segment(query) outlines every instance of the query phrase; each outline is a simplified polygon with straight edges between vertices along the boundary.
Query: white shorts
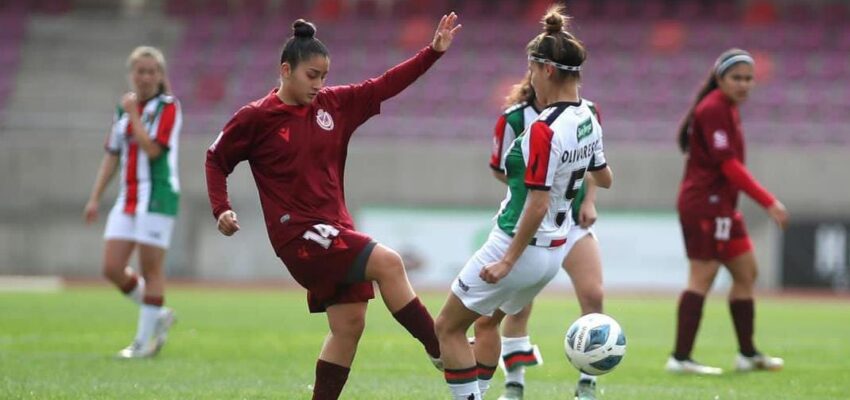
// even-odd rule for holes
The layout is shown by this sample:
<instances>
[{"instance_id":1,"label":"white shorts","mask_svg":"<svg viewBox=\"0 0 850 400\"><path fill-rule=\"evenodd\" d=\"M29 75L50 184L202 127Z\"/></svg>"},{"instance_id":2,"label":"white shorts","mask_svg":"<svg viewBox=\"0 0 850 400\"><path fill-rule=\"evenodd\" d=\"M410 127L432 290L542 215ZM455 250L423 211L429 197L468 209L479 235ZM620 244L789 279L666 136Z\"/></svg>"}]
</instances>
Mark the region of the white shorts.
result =
<instances>
[{"instance_id":1,"label":"white shorts","mask_svg":"<svg viewBox=\"0 0 850 400\"><path fill-rule=\"evenodd\" d=\"M174 224L174 217L156 213L138 212L134 215L129 215L123 212L122 208L117 205L112 208L109 214L106 224L104 235L105 240L115 239L132 241L137 243L155 246L165 249L169 247Z\"/></svg>"},{"instance_id":2,"label":"white shorts","mask_svg":"<svg viewBox=\"0 0 850 400\"><path fill-rule=\"evenodd\" d=\"M583 238L588 235L596 239L596 235L591 228L582 228L580 225L576 224L569 229L567 236L567 241L565 245L565 257L569 255L570 252L576 243Z\"/></svg>"},{"instance_id":3,"label":"white shorts","mask_svg":"<svg viewBox=\"0 0 850 400\"><path fill-rule=\"evenodd\" d=\"M491 316L497 308L510 315L516 314L533 301L536 296L556 275L560 269L562 261L565 256L565 246L550 248L528 246L517 261L509 274L495 284L486 283L479 276L481 269L488 264L501 260L511 242L512 238L497 228L494 228L487 241L468 261L452 284L452 291L467 308L481 315Z\"/></svg>"}]
</instances>

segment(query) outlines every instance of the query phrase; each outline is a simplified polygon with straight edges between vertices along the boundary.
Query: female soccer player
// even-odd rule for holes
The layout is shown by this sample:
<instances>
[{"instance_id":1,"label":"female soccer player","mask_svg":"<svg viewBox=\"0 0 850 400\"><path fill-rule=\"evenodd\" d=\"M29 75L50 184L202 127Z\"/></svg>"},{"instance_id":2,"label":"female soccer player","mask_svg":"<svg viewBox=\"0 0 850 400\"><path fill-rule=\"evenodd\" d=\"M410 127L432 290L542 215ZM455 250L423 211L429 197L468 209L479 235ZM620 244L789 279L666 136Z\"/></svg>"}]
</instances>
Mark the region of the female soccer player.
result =
<instances>
[{"instance_id":1,"label":"female soccer player","mask_svg":"<svg viewBox=\"0 0 850 400\"><path fill-rule=\"evenodd\" d=\"M179 101L168 92L165 60L160 50L145 46L134 49L127 61L131 91L124 95L117 109L112 129L106 140L106 153L102 160L90 198L85 207L84 218L89 225L97 219L100 199L120 162L120 192L106 222L103 274L128 297L140 305L137 333L133 343L118 353L121 358L135 358L155 356L165 343L167 332L174 320L174 311L164 306L164 262L178 208L179 184L177 169L178 139L182 123ZM132 253L138 247L141 267L141 277L127 265Z\"/></svg>"},{"instance_id":2,"label":"female soccer player","mask_svg":"<svg viewBox=\"0 0 850 400\"><path fill-rule=\"evenodd\" d=\"M601 256L595 236L591 228L597 217L595 205L596 187L591 175L587 175L574 200L571 210L572 226L567 234L566 253L562 266L571 279L581 308L582 315L590 313L601 313L603 296ZM499 400L512 400L523 399L525 367L536 365L542 361L536 345L532 345L527 330L532 304L528 304L519 314L505 316L502 328L501 347L506 375L505 391ZM536 118L544 106L535 95L528 74L521 82L515 85L506 100L508 108L498 120L494 132L493 150L490 163L494 177L506 184L504 149L508 149L512 143ZM581 374L576 391L576 397L581 400L594 399L596 376ZM476 321L476 331L487 331L482 325L487 322L493 323L494 319L482 318ZM597 107L591 102L584 100L597 119L601 123ZM533 39L529 47L535 45Z\"/></svg>"},{"instance_id":3,"label":"female soccer player","mask_svg":"<svg viewBox=\"0 0 850 400\"><path fill-rule=\"evenodd\" d=\"M700 374L721 374L721 369L701 365L691 358L693 344L701 319L704 300L721 265L725 265L734 280L729 295L729 305L739 345L739 352L735 365L740 372L760 369L775 370L782 368L784 360L759 353L753 343L754 319L753 289L757 272L757 266L742 215L737 209L738 193L742 190L768 211L768 215L783 229L787 224L788 214L783 204L760 185L744 165L745 149L738 106L748 98L754 80L754 61L750 54L740 49L732 49L725 52L717 59L708 79L698 94L694 105L687 114L678 133L678 146L687 156L684 176L678 196L678 210L690 267L688 286L679 299L677 333L674 351L665 368L672 372Z\"/></svg>"},{"instance_id":4,"label":"female soccer player","mask_svg":"<svg viewBox=\"0 0 850 400\"><path fill-rule=\"evenodd\" d=\"M372 282L377 282L384 303L399 323L421 342L438 369L440 353L431 316L416 296L407 278L402 261L397 253L355 230L344 200L343 176L349 140L357 127L379 112L381 103L398 94L428 70L449 47L461 26L456 24L458 17L453 13L442 17L431 44L409 59L376 78L353 85L322 88L330 66L329 52L323 43L314 37L316 30L313 24L298 19L293 25L294 35L285 43L280 60L280 85L264 97L241 108L227 124L207 153L206 169L209 197L220 232L229 237L241 228L227 196L226 178L240 161L249 160L259 192L268 232L275 251L295 279L308 290L308 303L310 312L326 312L330 329L317 363L313 399L337 399L345 384L365 322L367 301L374 297Z\"/></svg>"},{"instance_id":5,"label":"female soccer player","mask_svg":"<svg viewBox=\"0 0 850 400\"><path fill-rule=\"evenodd\" d=\"M602 149L602 130L588 102L582 99L578 93L581 67L587 53L579 41L563 30L566 20L559 7L554 7L543 19L545 30L528 51L530 82L541 103L548 105L521 136L510 146L504 161L508 191L497 218L497 223L485 244L469 260L452 285L452 290L437 320L436 327L445 368L445 378L455 399L481 399L488 387L500 355L499 323L506 314L516 314L528 306L543 287L555 276L566 254L567 234L572 224L568 214L587 171L591 171L598 186L609 187L613 179ZM476 326L475 352L469 345L464 332L482 315L489 318Z\"/></svg>"}]
</instances>

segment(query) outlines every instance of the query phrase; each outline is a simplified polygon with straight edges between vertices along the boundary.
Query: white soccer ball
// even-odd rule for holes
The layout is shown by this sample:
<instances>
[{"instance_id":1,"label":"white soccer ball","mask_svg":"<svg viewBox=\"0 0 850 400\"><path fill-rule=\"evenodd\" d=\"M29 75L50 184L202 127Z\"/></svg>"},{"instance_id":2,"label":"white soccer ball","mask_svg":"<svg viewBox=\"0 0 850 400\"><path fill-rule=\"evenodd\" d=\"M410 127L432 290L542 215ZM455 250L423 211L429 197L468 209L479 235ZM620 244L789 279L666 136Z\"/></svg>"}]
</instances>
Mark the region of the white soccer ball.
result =
<instances>
[{"instance_id":1,"label":"white soccer ball","mask_svg":"<svg viewBox=\"0 0 850 400\"><path fill-rule=\"evenodd\" d=\"M626 339L621 327L613 318L603 314L594 313L585 315L574 322L567 331L564 343L566 355L571 364L584 373L590 375L603 375L613 370L621 361L625 354L626 348Z\"/></svg>"}]
</instances>

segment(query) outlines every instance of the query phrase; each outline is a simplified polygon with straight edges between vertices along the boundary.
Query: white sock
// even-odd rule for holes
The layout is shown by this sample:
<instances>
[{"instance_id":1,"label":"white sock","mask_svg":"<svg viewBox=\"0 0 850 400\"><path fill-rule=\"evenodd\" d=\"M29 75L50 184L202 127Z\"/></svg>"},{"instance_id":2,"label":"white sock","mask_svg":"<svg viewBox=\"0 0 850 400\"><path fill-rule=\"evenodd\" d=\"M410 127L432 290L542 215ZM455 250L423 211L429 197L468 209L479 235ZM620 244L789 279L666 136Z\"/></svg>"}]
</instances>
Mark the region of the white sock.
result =
<instances>
[{"instance_id":1,"label":"white sock","mask_svg":"<svg viewBox=\"0 0 850 400\"><path fill-rule=\"evenodd\" d=\"M482 397L483 398L486 393L489 389L491 381L492 380L484 380L479 378L477 382L481 398Z\"/></svg>"},{"instance_id":2,"label":"white sock","mask_svg":"<svg viewBox=\"0 0 850 400\"><path fill-rule=\"evenodd\" d=\"M506 374L505 383L515 383L524 386L525 365L521 364L517 365L518 361L510 359L518 353L525 355L529 353L533 353L533 348L529 336L512 338L502 336L502 356Z\"/></svg>"},{"instance_id":3,"label":"white sock","mask_svg":"<svg viewBox=\"0 0 850 400\"><path fill-rule=\"evenodd\" d=\"M161 311L161 307L145 304L141 304L136 337L135 339L137 343L148 344L152 338L157 320Z\"/></svg>"},{"instance_id":4,"label":"white sock","mask_svg":"<svg viewBox=\"0 0 850 400\"><path fill-rule=\"evenodd\" d=\"M452 393L452 400L482 400L482 395L479 389L479 385L478 381L474 381L461 384L449 384L449 387Z\"/></svg>"},{"instance_id":5,"label":"white sock","mask_svg":"<svg viewBox=\"0 0 850 400\"><path fill-rule=\"evenodd\" d=\"M137 284L135 288L126 295L129 299L138 305L142 305L144 295L145 287L145 279L138 275L137 280Z\"/></svg>"},{"instance_id":6,"label":"white sock","mask_svg":"<svg viewBox=\"0 0 850 400\"><path fill-rule=\"evenodd\" d=\"M580 373L580 376L579 381L590 381L595 383L597 378L596 376L590 375L584 373Z\"/></svg>"}]
</instances>

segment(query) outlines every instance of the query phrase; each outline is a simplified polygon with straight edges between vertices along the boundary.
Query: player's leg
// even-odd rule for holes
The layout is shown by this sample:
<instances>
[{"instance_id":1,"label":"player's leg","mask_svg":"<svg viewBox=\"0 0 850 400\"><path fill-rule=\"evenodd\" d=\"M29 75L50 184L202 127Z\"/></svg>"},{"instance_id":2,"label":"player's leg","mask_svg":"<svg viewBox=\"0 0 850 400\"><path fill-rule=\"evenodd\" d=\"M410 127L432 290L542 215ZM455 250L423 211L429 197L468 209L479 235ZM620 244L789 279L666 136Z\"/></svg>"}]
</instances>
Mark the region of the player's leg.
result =
<instances>
[{"instance_id":1,"label":"player's leg","mask_svg":"<svg viewBox=\"0 0 850 400\"><path fill-rule=\"evenodd\" d=\"M364 275L365 279L377 282L383 301L393 316L408 332L422 343L435 365L440 357L439 344L435 332L433 319L414 291L407 277L401 257L394 251L378 243L372 250L365 267Z\"/></svg>"},{"instance_id":2,"label":"player's leg","mask_svg":"<svg viewBox=\"0 0 850 400\"><path fill-rule=\"evenodd\" d=\"M478 380L479 390L483 398L489 388L490 382L497 367L501 351L501 338L499 334L499 326L506 314L500 310L496 310L492 316L482 316L475 321L474 327L475 343L473 347L478 371Z\"/></svg>"},{"instance_id":3,"label":"player's leg","mask_svg":"<svg viewBox=\"0 0 850 400\"><path fill-rule=\"evenodd\" d=\"M755 310L754 303L754 287L757 275L757 263L752 250L748 250L725 262L725 264L731 275L733 280L729 295L729 306L739 346L739 354L736 360L736 369L740 371L760 370L780 370L784 365L784 361L780 358L767 356L759 353L753 343Z\"/></svg>"},{"instance_id":4,"label":"player's leg","mask_svg":"<svg viewBox=\"0 0 850 400\"><path fill-rule=\"evenodd\" d=\"M465 335L468 329L480 315L468 309L454 293L450 293L446 302L437 318L435 326L443 362L445 379L453 395L453 399L460 400L478 400L482 399L478 384L478 372L475 355Z\"/></svg>"},{"instance_id":5,"label":"player's leg","mask_svg":"<svg viewBox=\"0 0 850 400\"><path fill-rule=\"evenodd\" d=\"M326 312L330 331L327 336L317 362L313 396L312 400L334 400L338 398L347 380L356 351L359 340L365 328L365 316L367 308L367 302L336 304L327 307Z\"/></svg>"},{"instance_id":6,"label":"player's leg","mask_svg":"<svg viewBox=\"0 0 850 400\"><path fill-rule=\"evenodd\" d=\"M119 239L106 239L105 244L102 274L129 298L138 304L141 304L144 291L144 280L127 266L131 255L136 246L135 242L129 240Z\"/></svg>"},{"instance_id":7,"label":"player's leg","mask_svg":"<svg viewBox=\"0 0 850 400\"><path fill-rule=\"evenodd\" d=\"M705 297L711 288L720 266L720 262L716 260L704 260L690 259L688 286L679 299L677 317L677 330L674 353L668 361L666 369L671 372L705 374L714 375L722 372L719 368L707 367L692 360L691 355L697 332L701 321Z\"/></svg>"},{"instance_id":8,"label":"player's leg","mask_svg":"<svg viewBox=\"0 0 850 400\"><path fill-rule=\"evenodd\" d=\"M129 259L136 245L136 217L125 214L121 208L116 206L112 208L107 218L104 235L105 245L103 267L103 275L128 297L137 304L141 304L144 291L145 281L128 266Z\"/></svg>"},{"instance_id":9,"label":"player's leg","mask_svg":"<svg viewBox=\"0 0 850 400\"><path fill-rule=\"evenodd\" d=\"M502 332L501 343L503 364L505 373L505 390L500 399L506 400L515 399L521 399L525 384L525 377L526 367L541 364L542 360L536 346L532 344L527 330L528 324L533 307L533 303L522 309L519 313L512 315L507 315L502 322L501 327Z\"/></svg>"},{"instance_id":10,"label":"player's leg","mask_svg":"<svg viewBox=\"0 0 850 400\"><path fill-rule=\"evenodd\" d=\"M582 315L603 312L603 281L601 257L598 243L593 234L587 230L579 227L574 230L579 236L563 261L563 267L571 279L581 310ZM595 398L596 376L581 373L576 388L575 397L582 400Z\"/></svg>"}]
</instances>

